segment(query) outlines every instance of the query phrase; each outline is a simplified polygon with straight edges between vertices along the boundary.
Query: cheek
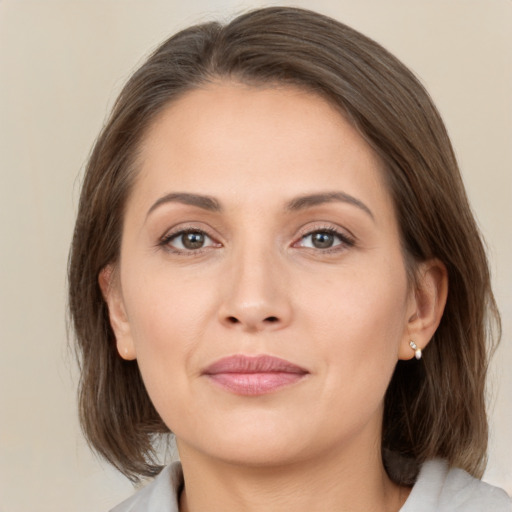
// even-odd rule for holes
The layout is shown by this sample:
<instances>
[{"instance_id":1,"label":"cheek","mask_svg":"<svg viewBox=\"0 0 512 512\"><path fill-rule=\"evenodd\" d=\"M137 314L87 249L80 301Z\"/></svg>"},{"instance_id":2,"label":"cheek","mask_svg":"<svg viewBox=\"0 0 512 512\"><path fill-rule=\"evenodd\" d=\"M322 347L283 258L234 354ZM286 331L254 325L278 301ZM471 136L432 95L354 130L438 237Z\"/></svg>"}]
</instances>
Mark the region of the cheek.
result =
<instances>
[{"instance_id":1,"label":"cheek","mask_svg":"<svg viewBox=\"0 0 512 512\"><path fill-rule=\"evenodd\" d=\"M379 347L391 340L398 341L406 326L406 310L408 294L406 274L402 266L390 262L389 264L367 265L361 269L353 268L340 272L339 275L321 280L316 276L309 281L302 279L301 294L304 298L301 302L303 316L316 323L316 327L326 340L336 335L336 331L346 342L359 340L358 346L363 342L364 336L368 335L367 344Z\"/></svg>"},{"instance_id":2,"label":"cheek","mask_svg":"<svg viewBox=\"0 0 512 512\"><path fill-rule=\"evenodd\" d=\"M356 400L380 400L384 394L397 361L399 347L407 327L406 315L407 307L407 282L405 272L400 266L381 265L367 268L364 272L352 272L338 278L336 286L326 282L323 293L309 293L307 302L308 306L303 312L304 318L308 319L309 325L304 327L316 338L318 352L321 353L329 378L328 387L330 393L339 395L340 386L350 385ZM306 283L305 289L311 289Z\"/></svg>"},{"instance_id":3,"label":"cheek","mask_svg":"<svg viewBox=\"0 0 512 512\"><path fill-rule=\"evenodd\" d=\"M320 337L319 352L323 352L325 381L318 398L319 416L324 418L322 427L327 438L339 436L341 431L345 437L356 436L371 424L377 433L381 426L384 397L397 361L397 353L403 327L400 304L398 300L404 297L392 296L374 283L371 294L359 287L347 287L349 294L339 298L338 308L333 308L326 313L331 319L331 329L324 327L323 333L319 325ZM335 317L332 309L337 309Z\"/></svg>"},{"instance_id":4,"label":"cheek","mask_svg":"<svg viewBox=\"0 0 512 512\"><path fill-rule=\"evenodd\" d=\"M213 297L210 287L198 290L198 280L188 280L169 272L128 272L123 289L132 338L135 346L137 361L149 394L159 410L159 402L167 401L185 391L190 381L190 360L193 356L212 310Z\"/></svg>"},{"instance_id":5,"label":"cheek","mask_svg":"<svg viewBox=\"0 0 512 512\"><path fill-rule=\"evenodd\" d=\"M177 349L179 345L187 346L194 338L204 319L206 313L211 307L212 298L211 287L201 286L202 282L196 278L194 273L189 274L181 272L179 268L174 268L163 263L139 265L137 272L126 269L126 277L123 283L123 293L130 324L135 342L140 350L153 347L162 349L171 345Z\"/></svg>"}]
</instances>

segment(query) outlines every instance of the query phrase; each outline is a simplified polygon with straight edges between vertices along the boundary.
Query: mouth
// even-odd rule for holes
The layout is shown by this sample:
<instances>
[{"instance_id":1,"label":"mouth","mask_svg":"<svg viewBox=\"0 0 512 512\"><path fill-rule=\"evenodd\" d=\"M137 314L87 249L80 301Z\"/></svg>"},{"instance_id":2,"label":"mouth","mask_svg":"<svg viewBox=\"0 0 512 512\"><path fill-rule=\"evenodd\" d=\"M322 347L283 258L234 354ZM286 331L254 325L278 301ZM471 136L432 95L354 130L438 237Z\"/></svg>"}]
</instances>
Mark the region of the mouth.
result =
<instances>
[{"instance_id":1,"label":"mouth","mask_svg":"<svg viewBox=\"0 0 512 512\"><path fill-rule=\"evenodd\" d=\"M220 359L209 366L201 374L208 378L211 382L227 391L240 395L254 396L271 393L300 381L308 375L308 371L286 360L266 355L254 356L236 355Z\"/></svg>"}]
</instances>

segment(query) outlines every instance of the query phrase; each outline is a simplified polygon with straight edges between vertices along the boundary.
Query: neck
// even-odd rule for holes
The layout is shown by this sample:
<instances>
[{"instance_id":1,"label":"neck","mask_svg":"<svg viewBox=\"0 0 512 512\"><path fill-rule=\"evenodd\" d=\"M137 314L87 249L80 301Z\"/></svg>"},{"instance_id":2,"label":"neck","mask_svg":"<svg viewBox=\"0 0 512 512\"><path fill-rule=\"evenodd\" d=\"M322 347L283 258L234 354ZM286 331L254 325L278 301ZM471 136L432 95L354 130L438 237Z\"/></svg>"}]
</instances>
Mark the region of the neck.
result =
<instances>
[{"instance_id":1,"label":"neck","mask_svg":"<svg viewBox=\"0 0 512 512\"><path fill-rule=\"evenodd\" d=\"M393 483L387 475L383 466L379 449L378 447L361 458L361 451L356 458L345 452L345 456L332 452L323 456L279 466L243 466L197 456L189 446L179 446L185 478L185 487L180 500L180 512L200 512L206 510L210 512L259 512L271 510L275 512L309 512L313 510L326 510L340 512L398 512L410 492Z\"/></svg>"}]
</instances>

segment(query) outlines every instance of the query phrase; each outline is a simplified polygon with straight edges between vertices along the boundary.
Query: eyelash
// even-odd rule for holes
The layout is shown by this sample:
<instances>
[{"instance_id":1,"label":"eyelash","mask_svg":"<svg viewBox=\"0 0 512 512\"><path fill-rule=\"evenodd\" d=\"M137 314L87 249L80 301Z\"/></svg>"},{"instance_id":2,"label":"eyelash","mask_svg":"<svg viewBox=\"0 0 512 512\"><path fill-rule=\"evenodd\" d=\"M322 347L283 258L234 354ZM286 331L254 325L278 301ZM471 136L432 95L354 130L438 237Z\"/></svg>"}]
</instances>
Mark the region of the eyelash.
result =
<instances>
[{"instance_id":1,"label":"eyelash","mask_svg":"<svg viewBox=\"0 0 512 512\"><path fill-rule=\"evenodd\" d=\"M315 251L319 251L324 254L339 252L355 246L356 242L355 238L347 234L342 232L338 229L331 226L320 226L308 230L300 236L299 240L293 244L294 246L305 239L317 233L325 233L337 237L340 243L331 247L323 249L315 248L306 248Z\"/></svg>"},{"instance_id":2,"label":"eyelash","mask_svg":"<svg viewBox=\"0 0 512 512\"><path fill-rule=\"evenodd\" d=\"M212 238L207 232L201 229L191 227L189 228L181 229L164 235L157 245L174 254L190 256L198 255L213 246L217 246L221 245ZM208 246L195 249L181 249L170 246L170 244L173 240L178 239L187 234L197 234L202 235L206 238L210 239L213 243Z\"/></svg>"},{"instance_id":3,"label":"eyelash","mask_svg":"<svg viewBox=\"0 0 512 512\"><path fill-rule=\"evenodd\" d=\"M158 247L163 248L169 252L180 255L192 256L201 254L212 247L218 247L222 244L218 242L205 231L201 229L191 227L174 231L163 236L158 243ZM341 242L331 247L323 249L317 248L305 248L314 251L318 251L324 254L339 252L351 247L355 246L356 242L354 238L331 226L323 226L310 229L301 234L298 240L292 244L292 247L296 247L298 243L317 233L325 233L335 237ZM212 244L205 247L201 247L196 249L182 249L170 246L171 242L187 234L193 234L201 235L212 241Z\"/></svg>"}]
</instances>

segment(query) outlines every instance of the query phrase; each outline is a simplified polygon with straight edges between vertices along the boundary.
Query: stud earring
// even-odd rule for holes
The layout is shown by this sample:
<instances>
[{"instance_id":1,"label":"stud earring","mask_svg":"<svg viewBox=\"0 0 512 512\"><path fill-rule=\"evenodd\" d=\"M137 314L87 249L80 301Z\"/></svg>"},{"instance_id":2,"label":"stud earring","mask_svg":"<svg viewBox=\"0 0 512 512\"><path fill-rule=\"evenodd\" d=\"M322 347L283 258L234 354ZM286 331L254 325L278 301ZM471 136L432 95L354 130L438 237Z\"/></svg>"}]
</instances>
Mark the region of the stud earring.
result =
<instances>
[{"instance_id":1,"label":"stud earring","mask_svg":"<svg viewBox=\"0 0 512 512\"><path fill-rule=\"evenodd\" d=\"M411 340L409 343L410 347L415 351L415 357L417 360L421 359L422 355L422 350L417 346L415 342Z\"/></svg>"}]
</instances>

